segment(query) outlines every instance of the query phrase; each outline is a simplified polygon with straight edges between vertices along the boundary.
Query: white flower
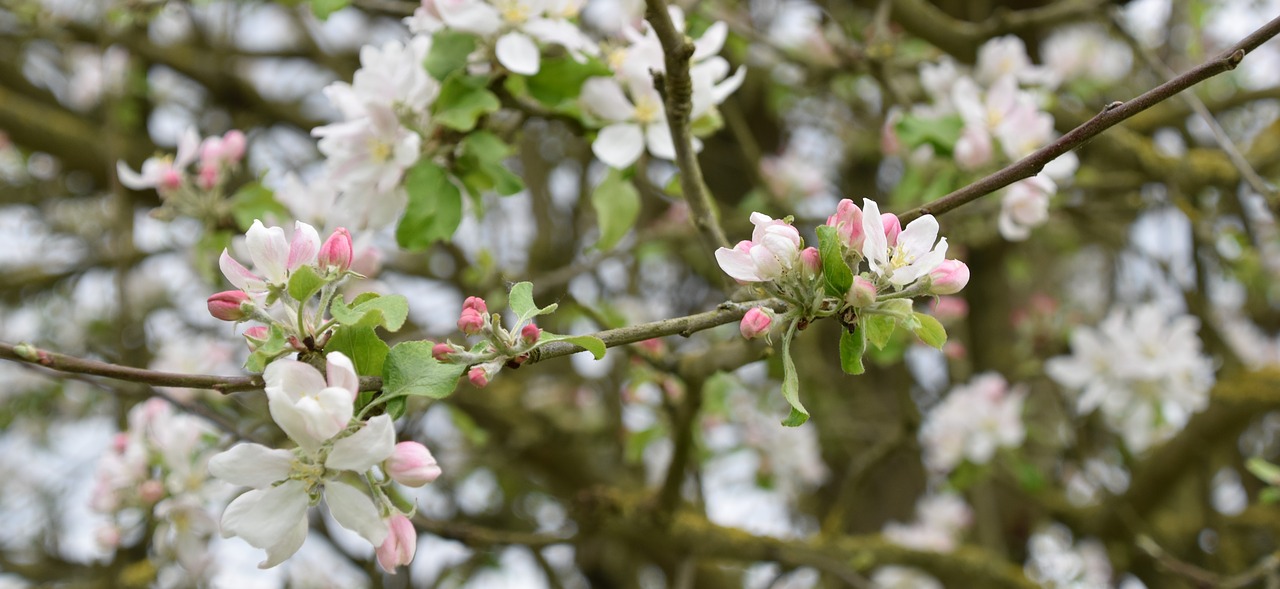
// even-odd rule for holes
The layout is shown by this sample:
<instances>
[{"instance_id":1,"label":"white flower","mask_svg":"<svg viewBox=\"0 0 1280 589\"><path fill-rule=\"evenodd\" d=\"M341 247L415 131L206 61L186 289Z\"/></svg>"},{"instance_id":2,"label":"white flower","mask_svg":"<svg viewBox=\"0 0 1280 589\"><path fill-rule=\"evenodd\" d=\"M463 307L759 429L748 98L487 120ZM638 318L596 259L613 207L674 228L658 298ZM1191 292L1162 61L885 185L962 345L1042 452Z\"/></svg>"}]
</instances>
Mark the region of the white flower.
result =
<instances>
[{"instance_id":1,"label":"white flower","mask_svg":"<svg viewBox=\"0 0 1280 589\"><path fill-rule=\"evenodd\" d=\"M959 538L972 521L972 512L960 496L950 493L927 495L918 501L916 507L916 521L911 524L891 522L885 526L883 533L889 541L914 549L941 552L950 552L956 547Z\"/></svg>"},{"instance_id":2,"label":"white flower","mask_svg":"<svg viewBox=\"0 0 1280 589\"><path fill-rule=\"evenodd\" d=\"M319 236L314 227L301 221L296 222L292 239L287 239L281 227L266 227L257 219L246 233L246 245L256 273L236 261L225 248L219 260L221 271L233 285L247 293L254 294L266 292L269 285L280 286L286 284L290 273L301 266L314 264L321 244Z\"/></svg>"},{"instance_id":3,"label":"white flower","mask_svg":"<svg viewBox=\"0 0 1280 589\"><path fill-rule=\"evenodd\" d=\"M742 282L761 282L775 280L796 265L800 255L801 238L797 230L785 221L773 219L761 213L753 212L750 218L755 227L751 241L740 241L733 249L719 248L715 253L716 260L725 273Z\"/></svg>"},{"instance_id":4,"label":"white flower","mask_svg":"<svg viewBox=\"0 0 1280 589\"><path fill-rule=\"evenodd\" d=\"M361 105L373 103L395 108L400 107L411 112L424 114L439 93L440 85L426 71L423 64L431 48L431 37L427 35L416 35L408 43L389 41L380 47L369 45L362 47L360 53L361 66L354 75L352 84L336 83L333 90L329 90L330 96L339 95L335 102L348 118L357 118L366 110ZM349 91L351 96L342 96Z\"/></svg>"},{"instance_id":5,"label":"white flower","mask_svg":"<svg viewBox=\"0 0 1280 589\"><path fill-rule=\"evenodd\" d=\"M380 195L391 192L398 185L406 168L417 162L420 154L421 136L401 126L394 112L389 106L366 102L363 107L365 116L356 119L315 128L311 135L321 138L317 145L327 159L327 169L329 176L340 189L357 192L364 191ZM343 102L343 90L332 86L325 90L336 103Z\"/></svg>"},{"instance_id":6,"label":"white flower","mask_svg":"<svg viewBox=\"0 0 1280 589\"><path fill-rule=\"evenodd\" d=\"M1021 241L1029 237L1031 229L1048 221L1050 198L1057 190L1056 184L1045 175L1041 174L1017 182L1010 186L1003 196L1001 209L998 219L998 230L1004 238L1011 241Z\"/></svg>"},{"instance_id":7,"label":"white flower","mask_svg":"<svg viewBox=\"0 0 1280 589\"><path fill-rule=\"evenodd\" d=\"M134 190L155 189L163 193L177 189L183 183L185 176L185 169L195 161L198 155L200 138L194 127L188 127L179 138L176 157L164 156L151 157L144 161L140 173L136 173L122 161L117 161L117 176L122 185Z\"/></svg>"},{"instance_id":8,"label":"white flower","mask_svg":"<svg viewBox=\"0 0 1280 589\"><path fill-rule=\"evenodd\" d=\"M583 55L596 55L599 49L592 40L575 25L564 18L576 13L577 4L542 0L448 0L434 3L445 26L486 37L498 36L494 45L494 53L500 64L516 74L533 75L540 70L540 50L535 40L543 43L561 45L576 59L581 59Z\"/></svg>"},{"instance_id":9,"label":"white flower","mask_svg":"<svg viewBox=\"0 0 1280 589\"><path fill-rule=\"evenodd\" d=\"M584 107L588 112L611 123L601 130L592 144L593 153L603 162L613 168L625 168L635 162L645 150L646 146L651 154L662 159L673 160L675 156L674 144L668 125L662 98L651 83L647 85L637 84L630 88L634 102L628 99L618 81L611 78L596 77L587 80L583 85L580 96Z\"/></svg>"},{"instance_id":10,"label":"white flower","mask_svg":"<svg viewBox=\"0 0 1280 589\"><path fill-rule=\"evenodd\" d=\"M1060 524L1054 524L1035 534L1028 540L1028 560L1024 567L1027 577L1041 586L1052 589L1090 589L1111 587L1112 569L1104 547L1095 540L1084 540L1074 545L1071 530Z\"/></svg>"},{"instance_id":11,"label":"white flower","mask_svg":"<svg viewBox=\"0 0 1280 589\"><path fill-rule=\"evenodd\" d=\"M885 232L884 222L876 202L869 199L864 199L862 223L864 236L862 253L867 260L873 273L899 289L912 284L918 279L929 274L944 260L948 245L945 237L938 240L939 225L933 215L925 215L912 221L898 236L891 246Z\"/></svg>"},{"instance_id":12,"label":"white flower","mask_svg":"<svg viewBox=\"0 0 1280 589\"><path fill-rule=\"evenodd\" d=\"M327 378L309 364L287 359L275 361L268 365L263 375L271 416L285 433L307 451L316 451L322 444L347 427L353 415L353 405L359 390L359 379L350 360L339 351L327 354Z\"/></svg>"},{"instance_id":13,"label":"white flower","mask_svg":"<svg viewBox=\"0 0 1280 589\"><path fill-rule=\"evenodd\" d=\"M1100 24L1079 24L1058 29L1041 43L1040 52L1046 66L1058 79L1067 80L1082 78L1107 83L1118 81L1128 74L1132 65L1132 52L1127 44L1111 37Z\"/></svg>"},{"instance_id":14,"label":"white flower","mask_svg":"<svg viewBox=\"0 0 1280 589\"><path fill-rule=\"evenodd\" d=\"M382 544L388 532L378 507L365 491L340 480L347 472L364 473L390 456L394 448L395 434L390 416L382 415L372 419L359 430L313 451L300 448L292 452L249 443L237 445L210 460L209 468L212 475L231 483L254 488L235 499L227 506L221 521L223 537L239 536L252 545L267 551L267 559L258 566L268 568L281 563L295 553L304 541L308 531L307 510L323 496L334 519L343 527L356 532L376 547Z\"/></svg>"},{"instance_id":15,"label":"white flower","mask_svg":"<svg viewBox=\"0 0 1280 589\"><path fill-rule=\"evenodd\" d=\"M1003 377L995 373L986 373L974 377L968 384L955 387L941 403L930 411L920 429L920 439L925 452L924 460L927 467L934 472L951 472L963 459L977 465L990 461L998 447L1017 447L1026 435L1020 415L1026 394L1022 389L1011 390Z\"/></svg>"},{"instance_id":16,"label":"white flower","mask_svg":"<svg viewBox=\"0 0 1280 589\"><path fill-rule=\"evenodd\" d=\"M1003 76L1015 76L1020 83L1032 85L1056 86L1057 80L1051 71L1032 64L1021 39L1012 34L991 39L979 47L975 69L975 76L981 83L990 84Z\"/></svg>"}]
</instances>

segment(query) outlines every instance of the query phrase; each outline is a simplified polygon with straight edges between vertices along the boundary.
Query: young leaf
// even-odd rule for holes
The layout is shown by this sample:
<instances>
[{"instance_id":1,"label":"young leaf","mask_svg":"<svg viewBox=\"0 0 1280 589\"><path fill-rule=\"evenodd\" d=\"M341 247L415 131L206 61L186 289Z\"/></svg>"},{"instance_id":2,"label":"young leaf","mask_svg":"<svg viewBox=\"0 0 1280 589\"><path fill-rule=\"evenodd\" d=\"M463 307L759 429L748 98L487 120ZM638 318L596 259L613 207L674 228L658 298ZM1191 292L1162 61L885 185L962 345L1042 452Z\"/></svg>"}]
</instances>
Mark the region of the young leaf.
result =
<instances>
[{"instance_id":1,"label":"young leaf","mask_svg":"<svg viewBox=\"0 0 1280 589\"><path fill-rule=\"evenodd\" d=\"M295 269L290 276L287 287L289 295L295 300L305 302L318 292L325 285L325 280L318 275L310 265L303 265Z\"/></svg>"},{"instance_id":2,"label":"young leaf","mask_svg":"<svg viewBox=\"0 0 1280 589\"><path fill-rule=\"evenodd\" d=\"M278 325L271 325L268 337L248 358L245 365L247 371L255 373L261 373L269 362L291 350L288 344L283 331Z\"/></svg>"},{"instance_id":3,"label":"young leaf","mask_svg":"<svg viewBox=\"0 0 1280 589\"><path fill-rule=\"evenodd\" d=\"M872 315L863 315L859 321L866 333L866 339L878 349L883 349L888 342L896 326L895 318L884 315Z\"/></svg>"},{"instance_id":4,"label":"young leaf","mask_svg":"<svg viewBox=\"0 0 1280 589\"><path fill-rule=\"evenodd\" d=\"M491 132L478 131L467 135L461 142L461 151L453 170L473 194L488 190L495 190L499 195L508 196L517 193L524 188L521 178L509 170L502 162L514 152L513 148Z\"/></svg>"},{"instance_id":5,"label":"young leaf","mask_svg":"<svg viewBox=\"0 0 1280 589\"><path fill-rule=\"evenodd\" d=\"M606 353L606 345L602 340L594 336L586 335L576 335L578 336L553 334L543 331L539 342L564 341L581 347L592 354L596 360L602 359Z\"/></svg>"},{"instance_id":6,"label":"young leaf","mask_svg":"<svg viewBox=\"0 0 1280 589\"><path fill-rule=\"evenodd\" d=\"M431 355L432 343L424 341L401 342L392 348L387 356L383 371L384 385L383 394L388 397L411 396L423 396L438 399L450 396L456 388L457 380L463 373L465 367L459 364L448 364L437 361Z\"/></svg>"},{"instance_id":7,"label":"young leaf","mask_svg":"<svg viewBox=\"0 0 1280 589\"><path fill-rule=\"evenodd\" d=\"M805 423L809 418L809 413L800 402L799 395L799 383L795 365L790 352L791 343L796 330L796 323L793 322L789 327L782 341L782 358L784 372L782 386L783 395L791 407L790 414L782 421L782 425L789 427L796 427Z\"/></svg>"},{"instance_id":8,"label":"young leaf","mask_svg":"<svg viewBox=\"0 0 1280 589\"><path fill-rule=\"evenodd\" d=\"M917 337L926 344L939 349L945 344L947 337L945 329L935 317L922 313L917 312L913 315L918 324L913 330Z\"/></svg>"},{"instance_id":9,"label":"young leaf","mask_svg":"<svg viewBox=\"0 0 1280 589\"><path fill-rule=\"evenodd\" d=\"M620 170L610 170L604 180L593 192L591 198L601 235L595 247L602 251L610 250L634 225L640 210L640 195L631 182L623 178Z\"/></svg>"},{"instance_id":10,"label":"young leaf","mask_svg":"<svg viewBox=\"0 0 1280 589\"><path fill-rule=\"evenodd\" d=\"M326 19L335 12L344 8L350 4L350 0L312 0L311 5L312 11L315 16L322 21Z\"/></svg>"},{"instance_id":11,"label":"young leaf","mask_svg":"<svg viewBox=\"0 0 1280 589\"><path fill-rule=\"evenodd\" d=\"M533 317L553 312L559 305L553 304L539 309L533 301L532 290L533 285L529 282L520 282L511 287L508 298L508 304L510 308L517 316L517 325L522 324Z\"/></svg>"},{"instance_id":12,"label":"young leaf","mask_svg":"<svg viewBox=\"0 0 1280 589\"><path fill-rule=\"evenodd\" d=\"M435 110L434 120L451 129L466 132L475 128L479 117L497 111L501 106L501 102L495 94L487 89L488 77L463 75L459 72L448 77L442 86L434 106Z\"/></svg>"},{"instance_id":13,"label":"young leaf","mask_svg":"<svg viewBox=\"0 0 1280 589\"><path fill-rule=\"evenodd\" d=\"M384 363L390 348L382 339L377 336L372 326L350 326L342 325L337 327L325 347L325 352L341 352L351 359L358 374L364 376L379 376L383 374Z\"/></svg>"},{"instance_id":14,"label":"young leaf","mask_svg":"<svg viewBox=\"0 0 1280 589\"><path fill-rule=\"evenodd\" d=\"M1270 485L1280 485L1280 467L1260 457L1252 457L1246 463L1246 468L1255 476Z\"/></svg>"},{"instance_id":15,"label":"young leaf","mask_svg":"<svg viewBox=\"0 0 1280 589\"><path fill-rule=\"evenodd\" d=\"M594 76L608 76L613 75L609 68L597 59L588 59L581 64L570 56L543 58L538 74L526 78L526 87L530 95L543 104L554 109L571 102L579 96L582 85L587 79Z\"/></svg>"},{"instance_id":16,"label":"young leaf","mask_svg":"<svg viewBox=\"0 0 1280 589\"><path fill-rule=\"evenodd\" d=\"M462 213L461 192L450 180L444 169L430 161L424 161L409 169L405 177L405 188L408 195L408 202L405 212L396 229L396 238L399 245L408 250L423 250L436 241L450 238L461 221Z\"/></svg>"},{"instance_id":17,"label":"young leaf","mask_svg":"<svg viewBox=\"0 0 1280 589\"><path fill-rule=\"evenodd\" d=\"M475 49L476 37L471 34L448 29L444 29L433 34L431 38L431 47L423 65L429 74L437 80L444 80L452 73L465 67L469 56Z\"/></svg>"},{"instance_id":18,"label":"young leaf","mask_svg":"<svg viewBox=\"0 0 1280 589\"><path fill-rule=\"evenodd\" d=\"M866 349L867 337L861 321L854 324L853 331L842 330L839 347L841 367L846 374L859 375L866 371L862 361L862 357Z\"/></svg>"},{"instance_id":19,"label":"young leaf","mask_svg":"<svg viewBox=\"0 0 1280 589\"><path fill-rule=\"evenodd\" d=\"M835 227L822 225L817 228L820 257L824 279L824 285L825 291L828 296L843 298L849 290L853 281L853 272L843 258L843 249Z\"/></svg>"},{"instance_id":20,"label":"young leaf","mask_svg":"<svg viewBox=\"0 0 1280 589\"><path fill-rule=\"evenodd\" d=\"M369 298L349 306L339 298L333 302L330 308L330 314L339 324L355 327L374 327L381 326L391 331L397 331L407 319L408 307L407 299L401 294Z\"/></svg>"}]
</instances>

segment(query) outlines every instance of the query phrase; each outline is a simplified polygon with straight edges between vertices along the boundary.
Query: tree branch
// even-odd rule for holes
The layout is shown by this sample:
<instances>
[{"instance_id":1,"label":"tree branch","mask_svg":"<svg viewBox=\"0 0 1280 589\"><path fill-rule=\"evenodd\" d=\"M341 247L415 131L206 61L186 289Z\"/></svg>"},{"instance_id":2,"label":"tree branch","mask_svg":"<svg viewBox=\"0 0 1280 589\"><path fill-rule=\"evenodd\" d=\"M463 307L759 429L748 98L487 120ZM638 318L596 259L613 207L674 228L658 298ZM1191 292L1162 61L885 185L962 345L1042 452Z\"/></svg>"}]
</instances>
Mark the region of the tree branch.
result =
<instances>
[{"instance_id":1,"label":"tree branch","mask_svg":"<svg viewBox=\"0 0 1280 589\"><path fill-rule=\"evenodd\" d=\"M1216 57L1186 72L1127 102L1113 102L1092 118L1046 146L994 173L934 201L900 215L901 222L907 223L925 214L941 215L1018 181L1036 175L1050 162L1069 151L1082 145L1104 131L1200 82L1235 68L1249 52L1280 33L1280 17L1277 17Z\"/></svg>"}]
</instances>

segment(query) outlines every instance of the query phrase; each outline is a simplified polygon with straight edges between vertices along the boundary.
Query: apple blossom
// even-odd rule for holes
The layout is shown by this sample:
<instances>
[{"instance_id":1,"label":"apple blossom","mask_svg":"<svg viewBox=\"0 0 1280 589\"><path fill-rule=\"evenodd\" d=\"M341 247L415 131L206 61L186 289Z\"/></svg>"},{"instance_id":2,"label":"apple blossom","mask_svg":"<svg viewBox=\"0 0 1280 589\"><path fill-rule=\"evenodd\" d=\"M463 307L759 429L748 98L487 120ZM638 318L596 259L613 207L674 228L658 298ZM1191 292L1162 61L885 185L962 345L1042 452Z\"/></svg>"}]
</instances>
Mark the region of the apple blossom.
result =
<instances>
[{"instance_id":1,"label":"apple blossom","mask_svg":"<svg viewBox=\"0 0 1280 589\"><path fill-rule=\"evenodd\" d=\"M838 235L847 248L860 252L864 241L863 225L862 221L863 212L851 199L843 199L838 203L836 213L827 218L826 225L836 227Z\"/></svg>"},{"instance_id":2,"label":"apple blossom","mask_svg":"<svg viewBox=\"0 0 1280 589\"><path fill-rule=\"evenodd\" d=\"M384 471L395 481L408 487L420 487L430 483L440 476L442 471L432 454L425 446L417 442L406 441L396 444L394 451L384 464Z\"/></svg>"},{"instance_id":3,"label":"apple blossom","mask_svg":"<svg viewBox=\"0 0 1280 589\"><path fill-rule=\"evenodd\" d=\"M845 301L850 305L856 308L863 307L873 304L876 300L877 296L877 289L874 282L860 275L854 277L850 289L845 297Z\"/></svg>"},{"instance_id":4,"label":"apple blossom","mask_svg":"<svg viewBox=\"0 0 1280 589\"><path fill-rule=\"evenodd\" d=\"M800 260L803 267L810 276L816 276L821 270L821 263L819 250L814 247L807 247L800 252Z\"/></svg>"},{"instance_id":5,"label":"apple blossom","mask_svg":"<svg viewBox=\"0 0 1280 589\"><path fill-rule=\"evenodd\" d=\"M342 189L350 191L367 191L377 195L390 193L396 188L406 169L419 160L422 139L418 134L401 126L391 106L366 102L363 106L364 115L354 119L314 128L311 135L320 138L317 146L326 157L329 177ZM335 90L330 95L341 94Z\"/></svg>"},{"instance_id":6,"label":"apple blossom","mask_svg":"<svg viewBox=\"0 0 1280 589\"><path fill-rule=\"evenodd\" d=\"M464 307L457 322L457 326L459 330L468 335L475 335L480 333L484 328L487 323L485 315L471 307Z\"/></svg>"},{"instance_id":7,"label":"apple blossom","mask_svg":"<svg viewBox=\"0 0 1280 589\"><path fill-rule=\"evenodd\" d=\"M468 372L468 379L475 388L484 388L489 382L489 373L485 366L473 366Z\"/></svg>"},{"instance_id":8,"label":"apple blossom","mask_svg":"<svg viewBox=\"0 0 1280 589\"><path fill-rule=\"evenodd\" d=\"M435 344L432 348L432 355L435 360L442 362L450 362L453 354L457 351L456 347L448 343L443 342Z\"/></svg>"},{"instance_id":9,"label":"apple blossom","mask_svg":"<svg viewBox=\"0 0 1280 589\"><path fill-rule=\"evenodd\" d=\"M352 237L346 228L338 227L323 244L317 256L319 267L330 272L341 273L345 272L350 268L353 254Z\"/></svg>"},{"instance_id":10,"label":"apple blossom","mask_svg":"<svg viewBox=\"0 0 1280 589\"><path fill-rule=\"evenodd\" d=\"M800 257L801 238L797 230L786 221L773 219L761 213L753 212L750 218L755 227L752 240L739 242L733 249L720 248L714 253L718 264L728 275L741 282L763 282L775 280L795 266Z\"/></svg>"},{"instance_id":11,"label":"apple blossom","mask_svg":"<svg viewBox=\"0 0 1280 589\"><path fill-rule=\"evenodd\" d=\"M133 172L123 161L117 162L117 175L121 184L133 190L155 189L164 197L179 189L185 177L184 170L195 161L198 155L200 140L196 129L192 127L185 130L179 138L176 157L162 156L151 157L144 161L140 174Z\"/></svg>"},{"instance_id":12,"label":"apple blossom","mask_svg":"<svg viewBox=\"0 0 1280 589\"><path fill-rule=\"evenodd\" d=\"M376 554L379 565L384 571L394 574L398 566L409 565L412 561L416 551L417 533L411 521L402 514L396 514L387 520L388 532L386 538L376 550Z\"/></svg>"},{"instance_id":13,"label":"apple blossom","mask_svg":"<svg viewBox=\"0 0 1280 589\"><path fill-rule=\"evenodd\" d=\"M901 223L899 219L895 214L889 213L883 213L881 216L885 238L889 247L893 247L897 245L899 235L902 231Z\"/></svg>"},{"instance_id":14,"label":"apple blossom","mask_svg":"<svg viewBox=\"0 0 1280 589\"><path fill-rule=\"evenodd\" d=\"M740 332L745 339L753 339L767 333L772 323L772 316L770 311L757 307L747 310L747 312L740 322Z\"/></svg>"},{"instance_id":15,"label":"apple blossom","mask_svg":"<svg viewBox=\"0 0 1280 589\"><path fill-rule=\"evenodd\" d=\"M353 404L359 392L359 378L350 359L340 352L327 353L326 375L322 375L317 369L308 364L294 360L283 359L268 364L263 375L269 410L274 420L288 436L308 451L314 452L324 443L346 428L353 415Z\"/></svg>"},{"instance_id":16,"label":"apple blossom","mask_svg":"<svg viewBox=\"0 0 1280 589\"><path fill-rule=\"evenodd\" d=\"M269 335L269 327L259 325L251 327L245 330L242 335L246 340L247 345L251 352L255 350L260 346L266 342Z\"/></svg>"},{"instance_id":17,"label":"apple blossom","mask_svg":"<svg viewBox=\"0 0 1280 589\"><path fill-rule=\"evenodd\" d=\"M488 38L494 38L494 54L500 64L512 72L523 75L535 75L540 69L540 50L536 41L562 46L577 59L598 53L598 48L587 35L565 18L576 13L572 3L557 5L546 0L452 0L434 2L434 8L443 24L450 28L475 34Z\"/></svg>"},{"instance_id":18,"label":"apple blossom","mask_svg":"<svg viewBox=\"0 0 1280 589\"><path fill-rule=\"evenodd\" d=\"M1019 446L1025 435L1021 414L1026 391L1016 388L1011 390L1004 378L996 373L984 373L973 378L968 384L957 386L934 408L927 414L919 433L926 466L934 472L949 473L965 460L977 465L989 462L998 448Z\"/></svg>"},{"instance_id":19,"label":"apple blossom","mask_svg":"<svg viewBox=\"0 0 1280 589\"><path fill-rule=\"evenodd\" d=\"M256 219L246 234L246 246L256 272L249 270L237 261L224 249L218 263L224 275L233 285L251 295L265 293L269 286L280 287L286 285L290 273L301 266L314 264L321 244L317 232L312 226L302 222L296 222L292 238L286 238L283 228L277 227L268 228Z\"/></svg>"},{"instance_id":20,"label":"apple blossom","mask_svg":"<svg viewBox=\"0 0 1280 589\"><path fill-rule=\"evenodd\" d=\"M964 262L952 259L947 259L929 273L930 283L930 293L937 295L948 295L957 293L967 285L970 276L969 268Z\"/></svg>"},{"instance_id":21,"label":"apple blossom","mask_svg":"<svg viewBox=\"0 0 1280 589\"><path fill-rule=\"evenodd\" d=\"M1020 241L1029 237L1031 228L1042 224L1048 220L1050 197L1057 192L1057 185L1043 173L1014 183L1006 190L1001 202L1001 208L997 225L1002 237L1012 241Z\"/></svg>"},{"instance_id":22,"label":"apple blossom","mask_svg":"<svg viewBox=\"0 0 1280 589\"><path fill-rule=\"evenodd\" d=\"M876 202L868 199L864 199L863 231L865 236L862 252L868 262L872 272L882 280L900 290L933 271L944 260L947 249L946 237L938 238L938 223L932 215L925 215L914 220L896 236L894 243L890 245L888 236L890 229L886 227Z\"/></svg>"},{"instance_id":23,"label":"apple blossom","mask_svg":"<svg viewBox=\"0 0 1280 589\"><path fill-rule=\"evenodd\" d=\"M541 334L541 330L534 323L530 323L522 327L520 333L521 341L526 344L531 345L537 342Z\"/></svg>"},{"instance_id":24,"label":"apple blossom","mask_svg":"<svg viewBox=\"0 0 1280 589\"><path fill-rule=\"evenodd\" d=\"M890 522L883 528L884 537L893 543L919 550L938 552L950 552L955 549L964 530L972 523L973 517L972 511L960 496L952 493L943 493L925 496L916 503L916 521L910 524Z\"/></svg>"},{"instance_id":25,"label":"apple blossom","mask_svg":"<svg viewBox=\"0 0 1280 589\"><path fill-rule=\"evenodd\" d=\"M245 310L246 303L252 308L253 304L248 294L241 290L222 291L210 296L207 301L208 310L212 316L220 320L238 322L249 318L250 313Z\"/></svg>"}]
</instances>

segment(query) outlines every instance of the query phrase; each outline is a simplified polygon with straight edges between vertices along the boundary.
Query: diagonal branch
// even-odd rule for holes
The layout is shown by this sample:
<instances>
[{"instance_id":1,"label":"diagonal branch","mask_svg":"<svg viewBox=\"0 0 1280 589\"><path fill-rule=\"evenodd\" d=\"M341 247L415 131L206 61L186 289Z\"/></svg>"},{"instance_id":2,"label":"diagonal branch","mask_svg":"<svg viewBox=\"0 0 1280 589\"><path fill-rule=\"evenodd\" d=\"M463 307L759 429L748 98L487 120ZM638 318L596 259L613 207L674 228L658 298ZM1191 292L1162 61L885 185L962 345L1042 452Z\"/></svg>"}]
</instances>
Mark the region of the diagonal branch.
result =
<instances>
[{"instance_id":1,"label":"diagonal branch","mask_svg":"<svg viewBox=\"0 0 1280 589\"><path fill-rule=\"evenodd\" d=\"M1097 135L1125 120L1170 98L1184 90L1212 77L1234 69L1248 53L1280 33L1280 18L1278 16L1220 55L1126 102L1113 102L1092 118L1046 146L992 174L936 200L900 215L901 222L907 223L925 214L941 215L1018 181L1036 175L1049 163L1058 157L1084 144Z\"/></svg>"}]
</instances>

